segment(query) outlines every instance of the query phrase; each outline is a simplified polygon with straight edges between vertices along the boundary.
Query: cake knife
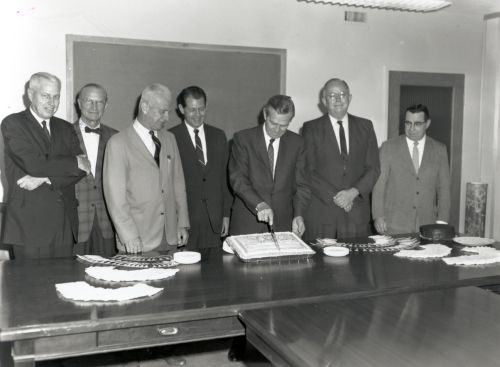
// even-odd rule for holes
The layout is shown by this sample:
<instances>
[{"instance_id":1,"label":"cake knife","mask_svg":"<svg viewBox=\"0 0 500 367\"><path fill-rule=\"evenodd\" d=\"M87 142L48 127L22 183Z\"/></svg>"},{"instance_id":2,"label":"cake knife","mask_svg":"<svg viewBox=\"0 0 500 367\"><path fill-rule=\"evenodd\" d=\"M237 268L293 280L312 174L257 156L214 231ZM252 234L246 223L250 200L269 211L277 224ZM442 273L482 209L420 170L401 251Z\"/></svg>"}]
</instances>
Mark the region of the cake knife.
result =
<instances>
[{"instance_id":1,"label":"cake knife","mask_svg":"<svg viewBox=\"0 0 500 367\"><path fill-rule=\"evenodd\" d=\"M278 243L278 241L273 228L273 225L269 224L268 223L269 231L270 233L275 245L278 250L279 251L280 251L280 247Z\"/></svg>"}]
</instances>

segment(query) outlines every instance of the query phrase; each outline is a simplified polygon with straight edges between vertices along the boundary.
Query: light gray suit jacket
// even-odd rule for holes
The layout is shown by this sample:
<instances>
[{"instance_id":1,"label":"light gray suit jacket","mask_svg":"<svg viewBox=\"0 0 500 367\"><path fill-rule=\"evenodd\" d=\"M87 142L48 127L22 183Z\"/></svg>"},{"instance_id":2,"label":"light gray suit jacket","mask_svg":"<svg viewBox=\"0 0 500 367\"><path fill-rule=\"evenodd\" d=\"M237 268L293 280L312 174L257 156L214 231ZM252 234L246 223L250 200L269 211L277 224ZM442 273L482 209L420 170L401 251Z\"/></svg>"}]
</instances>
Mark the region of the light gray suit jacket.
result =
<instances>
[{"instance_id":1,"label":"light gray suit jacket","mask_svg":"<svg viewBox=\"0 0 500 367\"><path fill-rule=\"evenodd\" d=\"M173 134L163 130L158 132L158 137L162 145L160 155L160 168L156 164L153 157L135 130L132 125L125 130L111 137L108 142L105 154L103 177L104 194L109 211L117 232L117 246L119 250L124 251L123 244L137 237L141 238L144 252L153 250L160 245L165 231L168 244L177 244L177 230L181 227L189 227L188 211L185 184L181 160L175 138Z\"/></svg>"},{"instance_id":2,"label":"light gray suit jacket","mask_svg":"<svg viewBox=\"0 0 500 367\"><path fill-rule=\"evenodd\" d=\"M445 145L427 136L418 175L415 172L405 135L402 135L384 142L380 149L381 173L373 190L372 203L372 212L373 220L384 216L387 225L389 234L397 234L418 232L420 225L435 223L436 219L448 222L450 209L450 178L447 151Z\"/></svg>"}]
</instances>

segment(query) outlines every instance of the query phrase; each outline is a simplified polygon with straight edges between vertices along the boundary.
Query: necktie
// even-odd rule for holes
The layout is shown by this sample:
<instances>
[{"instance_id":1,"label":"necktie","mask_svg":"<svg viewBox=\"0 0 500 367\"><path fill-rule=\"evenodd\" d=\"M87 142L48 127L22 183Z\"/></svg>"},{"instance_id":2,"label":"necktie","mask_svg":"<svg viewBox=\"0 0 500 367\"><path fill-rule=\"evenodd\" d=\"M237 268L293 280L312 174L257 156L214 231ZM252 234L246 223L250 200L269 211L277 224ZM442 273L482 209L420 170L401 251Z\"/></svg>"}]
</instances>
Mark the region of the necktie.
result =
<instances>
[{"instance_id":1,"label":"necktie","mask_svg":"<svg viewBox=\"0 0 500 367\"><path fill-rule=\"evenodd\" d=\"M84 131L87 133L95 133L99 135L100 135L101 131L101 129L99 128L94 128L94 129L87 126L86 125Z\"/></svg>"},{"instance_id":2,"label":"necktie","mask_svg":"<svg viewBox=\"0 0 500 367\"><path fill-rule=\"evenodd\" d=\"M42 122L42 129L49 142L51 141L51 136L49 131L47 127L47 123L44 119Z\"/></svg>"},{"instance_id":3,"label":"necktie","mask_svg":"<svg viewBox=\"0 0 500 367\"><path fill-rule=\"evenodd\" d=\"M194 129L195 135L196 152L197 158L200 163L204 168L205 164L203 149L200 137L198 136L199 131L198 129Z\"/></svg>"},{"instance_id":4,"label":"necktie","mask_svg":"<svg viewBox=\"0 0 500 367\"><path fill-rule=\"evenodd\" d=\"M155 136L154 131L149 131L155 146L154 159L159 167L160 164L160 157L161 143L159 139Z\"/></svg>"},{"instance_id":5,"label":"necktie","mask_svg":"<svg viewBox=\"0 0 500 367\"><path fill-rule=\"evenodd\" d=\"M268 155L271 171L273 179L274 177L274 151L273 142L276 140L273 138L271 138L269 142L268 149Z\"/></svg>"},{"instance_id":6,"label":"necktie","mask_svg":"<svg viewBox=\"0 0 500 367\"><path fill-rule=\"evenodd\" d=\"M346 159L348 155L346 141L345 132L342 121L337 121L337 122L339 125L339 134L341 150L341 157L344 159Z\"/></svg>"},{"instance_id":7,"label":"necktie","mask_svg":"<svg viewBox=\"0 0 500 367\"><path fill-rule=\"evenodd\" d=\"M418 142L414 140L414 144L412 154L412 158L413 164L416 174L418 174L419 168L419 159Z\"/></svg>"}]
</instances>

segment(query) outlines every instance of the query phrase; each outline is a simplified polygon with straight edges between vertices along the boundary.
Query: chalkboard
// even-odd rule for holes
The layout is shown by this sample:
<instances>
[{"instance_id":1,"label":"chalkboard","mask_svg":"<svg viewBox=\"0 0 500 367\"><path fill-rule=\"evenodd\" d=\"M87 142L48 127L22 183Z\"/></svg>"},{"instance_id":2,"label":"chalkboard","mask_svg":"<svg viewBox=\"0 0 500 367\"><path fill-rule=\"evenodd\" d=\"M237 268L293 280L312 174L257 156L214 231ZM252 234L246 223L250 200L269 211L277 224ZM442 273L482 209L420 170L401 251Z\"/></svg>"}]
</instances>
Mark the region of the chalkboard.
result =
<instances>
[{"instance_id":1,"label":"chalkboard","mask_svg":"<svg viewBox=\"0 0 500 367\"><path fill-rule=\"evenodd\" d=\"M236 131L257 125L260 110L270 96L285 92L286 50L278 49L192 44L70 35L66 35L67 57L67 108L68 116L72 121L76 121L75 97L82 86L91 82L103 85L108 90L108 105L102 122L119 130L129 126L133 120L138 98L145 86L155 82L161 83L169 87L175 98L182 89L191 85L197 85L203 88L207 94L207 113L206 122L223 129L229 140ZM176 113L172 111L167 129L182 121Z\"/></svg>"}]
</instances>

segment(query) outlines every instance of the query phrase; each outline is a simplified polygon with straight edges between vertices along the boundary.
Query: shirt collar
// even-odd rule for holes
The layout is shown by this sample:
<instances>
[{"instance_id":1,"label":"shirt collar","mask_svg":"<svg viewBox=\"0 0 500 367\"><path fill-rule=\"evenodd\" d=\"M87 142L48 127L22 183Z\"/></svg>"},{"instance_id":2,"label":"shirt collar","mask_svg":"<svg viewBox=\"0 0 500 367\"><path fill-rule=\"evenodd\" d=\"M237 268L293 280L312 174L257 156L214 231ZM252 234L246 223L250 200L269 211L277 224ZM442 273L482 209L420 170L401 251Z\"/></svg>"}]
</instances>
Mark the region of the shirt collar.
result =
<instances>
[{"instance_id":1,"label":"shirt collar","mask_svg":"<svg viewBox=\"0 0 500 367\"><path fill-rule=\"evenodd\" d=\"M88 127L92 129L100 128L101 126L100 121L96 127L92 127L87 124L83 121L84 120L80 118L79 121L79 125L82 130L86 127Z\"/></svg>"},{"instance_id":2,"label":"shirt collar","mask_svg":"<svg viewBox=\"0 0 500 367\"><path fill-rule=\"evenodd\" d=\"M272 138L269 136L267 132L265 126L265 122L263 125L263 130L266 143L266 146ZM274 140L275 142L279 142L281 137L279 138L275 138Z\"/></svg>"},{"instance_id":3,"label":"shirt collar","mask_svg":"<svg viewBox=\"0 0 500 367\"><path fill-rule=\"evenodd\" d=\"M42 124L42 121L46 121L48 123L50 122L50 118L47 119L39 117L35 112L32 107L31 105L30 107L30 111L33 116L37 121L40 124Z\"/></svg>"},{"instance_id":4,"label":"shirt collar","mask_svg":"<svg viewBox=\"0 0 500 367\"><path fill-rule=\"evenodd\" d=\"M424 134L424 136L418 142L418 147L423 147L425 144L426 138L426 134ZM414 145L414 141L405 136L409 147Z\"/></svg>"},{"instance_id":5,"label":"shirt collar","mask_svg":"<svg viewBox=\"0 0 500 367\"><path fill-rule=\"evenodd\" d=\"M184 124L185 124L187 128L190 133L194 134L194 132L195 128L190 125L184 120ZM201 126L197 128L199 131L200 132L204 132L204 124L201 125Z\"/></svg>"}]
</instances>

